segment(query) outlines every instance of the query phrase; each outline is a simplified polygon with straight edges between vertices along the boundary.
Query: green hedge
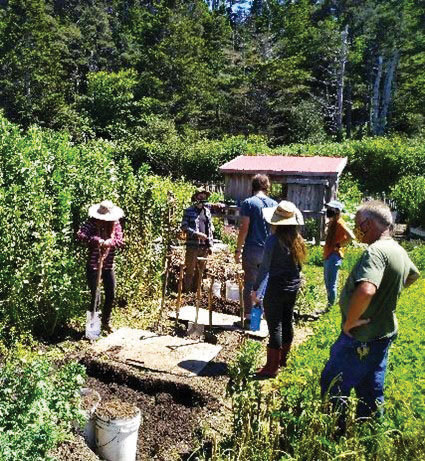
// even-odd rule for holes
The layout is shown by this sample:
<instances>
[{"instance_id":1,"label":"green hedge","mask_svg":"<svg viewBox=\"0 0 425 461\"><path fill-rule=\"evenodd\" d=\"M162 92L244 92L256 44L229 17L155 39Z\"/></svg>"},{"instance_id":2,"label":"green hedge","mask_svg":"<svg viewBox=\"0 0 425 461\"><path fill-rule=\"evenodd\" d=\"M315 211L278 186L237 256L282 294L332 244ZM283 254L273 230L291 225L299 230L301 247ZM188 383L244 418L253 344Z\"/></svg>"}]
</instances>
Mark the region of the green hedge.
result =
<instances>
[{"instance_id":1,"label":"green hedge","mask_svg":"<svg viewBox=\"0 0 425 461\"><path fill-rule=\"evenodd\" d=\"M391 191L391 197L397 202L399 210L405 218L407 218L410 224L414 225L425 226L425 176L406 176L398 181Z\"/></svg>"},{"instance_id":2,"label":"green hedge","mask_svg":"<svg viewBox=\"0 0 425 461\"><path fill-rule=\"evenodd\" d=\"M18 346L3 359L0 371L0 442L0 460L5 461L15 461L19 459L25 461L44 461L51 460L49 453L58 443L66 439L71 432L72 425L78 422L82 427L84 422L83 413L79 410L80 404L80 389L85 379L85 372L83 366L73 362L59 367L46 358L34 352L30 352Z\"/></svg>"},{"instance_id":3,"label":"green hedge","mask_svg":"<svg viewBox=\"0 0 425 461\"><path fill-rule=\"evenodd\" d=\"M193 187L180 182L149 175L147 168L142 168L135 174L127 158L114 159L114 146L102 140L77 146L72 145L67 135L44 131L34 126L25 133L5 119L0 117L0 225L2 229L0 236L0 315L5 324L14 325L19 329L50 335L70 318L85 311L88 297L84 273L87 250L76 243L75 234L79 226L87 217L87 209L90 204L109 198L122 206L126 214L124 231L127 245L117 259L118 287L118 301L140 303L157 290L160 277L162 248L154 247L153 239L163 236L166 229L163 223L168 213L167 191L173 191L176 198L171 226L176 228L183 207L189 199Z\"/></svg>"}]
</instances>

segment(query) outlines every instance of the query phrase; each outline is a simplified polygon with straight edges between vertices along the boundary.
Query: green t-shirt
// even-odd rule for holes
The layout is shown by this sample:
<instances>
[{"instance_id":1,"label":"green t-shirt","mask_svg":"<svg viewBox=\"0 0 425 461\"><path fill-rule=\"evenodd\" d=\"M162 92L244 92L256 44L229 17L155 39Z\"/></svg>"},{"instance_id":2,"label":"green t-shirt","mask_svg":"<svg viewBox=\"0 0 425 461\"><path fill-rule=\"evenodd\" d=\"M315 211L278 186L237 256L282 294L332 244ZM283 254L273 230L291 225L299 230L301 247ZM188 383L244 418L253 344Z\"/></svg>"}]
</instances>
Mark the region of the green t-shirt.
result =
<instances>
[{"instance_id":1,"label":"green t-shirt","mask_svg":"<svg viewBox=\"0 0 425 461\"><path fill-rule=\"evenodd\" d=\"M397 320L395 314L397 301L409 274L419 272L403 248L392 239L381 239L370 245L365 251L356 265L351 272L342 291L340 298L340 306L343 325L345 322L350 299L358 283L364 281L370 282L376 286L377 290L368 307L361 317L363 319L371 319L368 324L353 329L349 332L359 341L368 341L391 336L397 332Z\"/></svg>"}]
</instances>

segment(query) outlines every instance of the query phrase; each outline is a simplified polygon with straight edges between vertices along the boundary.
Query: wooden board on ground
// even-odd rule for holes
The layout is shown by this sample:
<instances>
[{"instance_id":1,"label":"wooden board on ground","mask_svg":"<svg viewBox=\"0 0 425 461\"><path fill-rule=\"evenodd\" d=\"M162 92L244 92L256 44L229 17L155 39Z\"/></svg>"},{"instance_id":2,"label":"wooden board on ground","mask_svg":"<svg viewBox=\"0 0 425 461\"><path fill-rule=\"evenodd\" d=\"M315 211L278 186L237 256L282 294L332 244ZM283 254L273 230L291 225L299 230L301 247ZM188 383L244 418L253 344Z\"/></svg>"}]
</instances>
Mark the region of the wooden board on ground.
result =
<instances>
[{"instance_id":1,"label":"wooden board on ground","mask_svg":"<svg viewBox=\"0 0 425 461\"><path fill-rule=\"evenodd\" d=\"M97 341L92 348L94 352L111 356L115 360L130 365L151 370L186 376L195 376L218 354L222 347L210 344L172 336L161 336L148 331L125 327Z\"/></svg>"},{"instance_id":2,"label":"wooden board on ground","mask_svg":"<svg viewBox=\"0 0 425 461\"><path fill-rule=\"evenodd\" d=\"M240 321L240 317L232 315L215 312L212 312L212 326L228 330L244 331L247 334L254 337L263 338L268 337L268 330L266 321L262 319L261 323L260 330L256 331L248 330L244 330L235 323ZM195 306L186 305L180 309L179 320L194 322L195 318L196 310ZM209 324L209 311L200 307L199 312L198 324L208 326ZM170 318L175 318L175 311L170 311L169 314Z\"/></svg>"}]
</instances>

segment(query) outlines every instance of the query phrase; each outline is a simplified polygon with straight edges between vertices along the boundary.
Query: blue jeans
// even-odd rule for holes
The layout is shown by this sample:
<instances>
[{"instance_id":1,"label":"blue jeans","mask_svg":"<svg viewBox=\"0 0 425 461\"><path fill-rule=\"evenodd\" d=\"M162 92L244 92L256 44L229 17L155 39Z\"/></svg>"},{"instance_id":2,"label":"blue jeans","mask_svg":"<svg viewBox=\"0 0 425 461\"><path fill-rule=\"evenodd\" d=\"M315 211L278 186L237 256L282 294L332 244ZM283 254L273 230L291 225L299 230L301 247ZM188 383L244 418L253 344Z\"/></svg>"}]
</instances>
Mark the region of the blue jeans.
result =
<instances>
[{"instance_id":1,"label":"blue jeans","mask_svg":"<svg viewBox=\"0 0 425 461\"><path fill-rule=\"evenodd\" d=\"M250 313L252 305L251 297L251 293L255 284L264 253L264 248L256 246L245 246L242 255L242 268L244 271L244 282L243 297L244 301L245 315L251 314ZM266 287L262 283L257 294L260 297L264 296L265 289Z\"/></svg>"},{"instance_id":2,"label":"blue jeans","mask_svg":"<svg viewBox=\"0 0 425 461\"><path fill-rule=\"evenodd\" d=\"M381 413L384 400L384 384L389 348L395 336L363 343L341 332L338 338L331 348L330 357L322 373L320 382L322 397L328 392L331 401L340 405L344 411L350 391L354 388L359 401L357 408L357 417L368 417L379 408ZM366 348L368 348L368 354L364 354Z\"/></svg>"},{"instance_id":3,"label":"blue jeans","mask_svg":"<svg viewBox=\"0 0 425 461\"><path fill-rule=\"evenodd\" d=\"M334 305L337 296L338 276L338 272L342 264L342 258L338 253L334 252L324 261L324 277L328 300L328 306Z\"/></svg>"}]
</instances>

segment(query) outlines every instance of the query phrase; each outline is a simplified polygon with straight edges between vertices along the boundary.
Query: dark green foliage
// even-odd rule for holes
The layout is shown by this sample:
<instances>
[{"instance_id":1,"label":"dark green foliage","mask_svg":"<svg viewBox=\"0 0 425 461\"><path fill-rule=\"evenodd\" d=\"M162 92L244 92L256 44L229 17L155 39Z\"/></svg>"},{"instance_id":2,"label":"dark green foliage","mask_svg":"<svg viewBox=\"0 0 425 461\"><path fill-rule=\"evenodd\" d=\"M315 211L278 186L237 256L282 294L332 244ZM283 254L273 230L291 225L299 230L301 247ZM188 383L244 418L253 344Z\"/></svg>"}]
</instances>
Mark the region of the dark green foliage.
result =
<instances>
[{"instance_id":1,"label":"dark green foliage","mask_svg":"<svg viewBox=\"0 0 425 461\"><path fill-rule=\"evenodd\" d=\"M49 360L36 353L31 353L19 347L4 359L0 372L0 458L4 461L13 461L20 459L27 461L44 461L50 459L49 452L57 443L64 440L70 432L73 424L78 423L82 424L84 420L83 414L79 410L80 398L79 392L85 377L85 372L82 366L73 362L56 368Z\"/></svg>"},{"instance_id":2,"label":"dark green foliage","mask_svg":"<svg viewBox=\"0 0 425 461\"><path fill-rule=\"evenodd\" d=\"M409 223L412 225L424 226L425 222L425 176L405 176L400 179L391 191L391 197L397 202L398 208L403 217L408 219Z\"/></svg>"},{"instance_id":3,"label":"dark green foliage","mask_svg":"<svg viewBox=\"0 0 425 461\"><path fill-rule=\"evenodd\" d=\"M265 135L276 145L306 141L313 142L394 131L410 134L419 134L424 126L424 87L422 73L425 38L423 30L424 6L421 2L368 0L363 3L301 0L296 2L269 1L265 2L156 0L143 2L110 0L29 0L12 0L0 2L0 87L1 105L9 119L27 126L34 122L53 128L67 128L77 140L83 140L94 133L106 137L130 137L141 116L158 115L175 124L179 132L197 128L211 139L225 135ZM111 105L103 112L105 91L93 97L93 88L99 88L100 80L113 83ZM112 82L118 75L124 79L131 74L131 101L126 100L130 87Z\"/></svg>"},{"instance_id":4,"label":"dark green foliage","mask_svg":"<svg viewBox=\"0 0 425 461\"><path fill-rule=\"evenodd\" d=\"M3 231L0 235L0 303L1 318L9 325L13 325L19 330L28 330L48 336L71 317L84 312L88 299L84 273L86 250L76 243L75 233L86 218L89 205L108 198L120 204L129 218L123 229L128 243L116 262L119 281L118 297L124 303L129 302L140 303L142 297L154 294L159 284L161 260L158 256L165 248L154 249L153 239L164 236L166 229L163 223L168 215L168 206L173 206L172 231L178 227L181 211L190 197L191 188L180 182L157 178L147 174L147 170L142 168L136 175L126 159L114 161L112 145L102 141L73 146L66 135L49 132L33 127L25 134L16 126L0 118L0 132L2 143L0 149L0 221ZM166 191L173 191L176 197L175 204L169 204Z\"/></svg>"}]
</instances>

